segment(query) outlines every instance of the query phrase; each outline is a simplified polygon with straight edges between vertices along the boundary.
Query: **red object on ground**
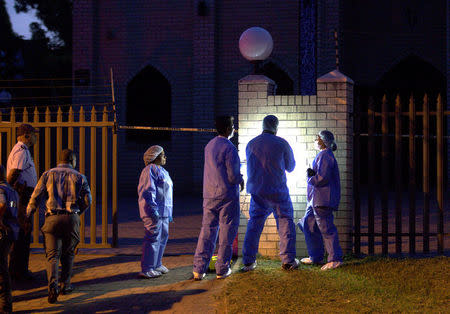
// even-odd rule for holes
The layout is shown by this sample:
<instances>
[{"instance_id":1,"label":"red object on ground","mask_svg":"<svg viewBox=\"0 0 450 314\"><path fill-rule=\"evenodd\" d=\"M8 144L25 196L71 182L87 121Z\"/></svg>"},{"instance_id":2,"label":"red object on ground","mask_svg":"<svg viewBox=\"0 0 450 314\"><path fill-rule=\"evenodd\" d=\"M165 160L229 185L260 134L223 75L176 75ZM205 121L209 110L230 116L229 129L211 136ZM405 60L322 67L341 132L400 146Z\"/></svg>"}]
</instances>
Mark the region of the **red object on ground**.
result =
<instances>
[{"instance_id":1,"label":"red object on ground","mask_svg":"<svg viewBox=\"0 0 450 314\"><path fill-rule=\"evenodd\" d=\"M237 257L238 255L238 235L237 233L236 237L233 242L232 247L232 251L233 257Z\"/></svg>"}]
</instances>

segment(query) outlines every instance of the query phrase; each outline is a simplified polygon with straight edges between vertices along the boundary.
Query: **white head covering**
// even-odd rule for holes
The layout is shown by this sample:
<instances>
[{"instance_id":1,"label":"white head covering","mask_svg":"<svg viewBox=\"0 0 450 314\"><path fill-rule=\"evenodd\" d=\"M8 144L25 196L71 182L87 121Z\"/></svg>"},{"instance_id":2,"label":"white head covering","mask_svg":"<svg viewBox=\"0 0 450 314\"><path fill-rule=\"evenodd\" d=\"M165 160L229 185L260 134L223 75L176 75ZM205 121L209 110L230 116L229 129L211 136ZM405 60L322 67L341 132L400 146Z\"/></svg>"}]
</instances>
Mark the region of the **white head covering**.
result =
<instances>
[{"instance_id":1,"label":"white head covering","mask_svg":"<svg viewBox=\"0 0 450 314\"><path fill-rule=\"evenodd\" d=\"M156 159L163 150L164 149L160 146L158 145L154 145L149 148L148 148L146 152L144 153L143 158L145 165L147 165Z\"/></svg>"},{"instance_id":2,"label":"white head covering","mask_svg":"<svg viewBox=\"0 0 450 314\"><path fill-rule=\"evenodd\" d=\"M319 135L326 147L332 149L334 152L337 148L337 144L335 143L335 139L333 133L327 130L323 130L319 132Z\"/></svg>"},{"instance_id":3,"label":"white head covering","mask_svg":"<svg viewBox=\"0 0 450 314\"><path fill-rule=\"evenodd\" d=\"M263 120L263 130L268 131L273 133L277 133L278 127L279 122L277 117L273 115L267 115Z\"/></svg>"}]
</instances>

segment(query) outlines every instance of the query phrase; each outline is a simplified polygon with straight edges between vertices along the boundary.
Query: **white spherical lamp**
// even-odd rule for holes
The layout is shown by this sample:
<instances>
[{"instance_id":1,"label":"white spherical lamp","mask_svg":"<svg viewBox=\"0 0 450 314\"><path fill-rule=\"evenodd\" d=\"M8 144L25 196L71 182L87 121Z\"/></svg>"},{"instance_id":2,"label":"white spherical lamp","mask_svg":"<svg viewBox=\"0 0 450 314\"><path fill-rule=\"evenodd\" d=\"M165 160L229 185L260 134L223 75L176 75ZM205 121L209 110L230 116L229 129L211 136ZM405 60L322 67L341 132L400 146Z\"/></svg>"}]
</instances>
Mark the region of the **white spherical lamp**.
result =
<instances>
[{"instance_id":1,"label":"white spherical lamp","mask_svg":"<svg viewBox=\"0 0 450 314\"><path fill-rule=\"evenodd\" d=\"M267 59L270 55L273 49L273 41L271 36L269 32L263 28L259 27L251 27L243 32L240 37L239 42L239 49L244 58L250 61L261 61Z\"/></svg>"}]
</instances>

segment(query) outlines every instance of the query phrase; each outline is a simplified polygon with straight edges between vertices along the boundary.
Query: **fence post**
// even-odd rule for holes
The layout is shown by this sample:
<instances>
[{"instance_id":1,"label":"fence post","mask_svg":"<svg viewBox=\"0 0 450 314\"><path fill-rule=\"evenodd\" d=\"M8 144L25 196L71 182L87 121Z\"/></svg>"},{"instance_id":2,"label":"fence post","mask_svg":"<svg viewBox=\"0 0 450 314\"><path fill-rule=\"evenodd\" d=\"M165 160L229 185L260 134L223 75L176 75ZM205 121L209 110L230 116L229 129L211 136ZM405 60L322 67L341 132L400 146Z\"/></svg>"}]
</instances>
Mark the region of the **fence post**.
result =
<instances>
[{"instance_id":1,"label":"fence post","mask_svg":"<svg viewBox=\"0 0 450 314\"><path fill-rule=\"evenodd\" d=\"M353 169L354 173L353 177L354 181L353 183L354 201L354 241L354 252L357 256L361 254L361 209L360 186L360 169L361 165L360 158L360 144L361 122L362 116L358 105L358 114L354 118L354 156ZM360 99L358 98L356 103L360 105Z\"/></svg>"},{"instance_id":2,"label":"fence post","mask_svg":"<svg viewBox=\"0 0 450 314\"><path fill-rule=\"evenodd\" d=\"M375 171L375 161L374 157L375 153L375 140L374 136L375 128L375 120L374 101L372 95L369 99L368 110L368 254L374 254L374 214L374 199L375 177L374 179Z\"/></svg>"},{"instance_id":3,"label":"fence post","mask_svg":"<svg viewBox=\"0 0 450 314\"><path fill-rule=\"evenodd\" d=\"M79 129L79 165L80 173L86 175L85 170L86 161L85 148L85 127L81 126ZM86 243L85 242L85 218L86 216L84 211L83 213L80 217L80 239L82 244ZM79 115L79 122L84 122L85 120L85 113L83 107L84 106L80 106Z\"/></svg>"},{"instance_id":4,"label":"fence post","mask_svg":"<svg viewBox=\"0 0 450 314\"><path fill-rule=\"evenodd\" d=\"M415 254L415 237L416 229L415 231L416 223L415 221L416 217L416 210L415 195L416 189L415 166L416 166L415 159L415 117L416 115L414 98L412 94L409 100L409 254Z\"/></svg>"},{"instance_id":5,"label":"fence post","mask_svg":"<svg viewBox=\"0 0 450 314\"><path fill-rule=\"evenodd\" d=\"M388 110L387 97L388 96L384 95L382 101L382 118L381 116L382 123L382 147L381 151L382 165L381 169L382 177L382 198L381 202L382 218L382 254L387 255L388 253L388 214L389 210L388 205L389 175L389 162L388 158L389 150L388 127Z\"/></svg>"},{"instance_id":6,"label":"fence post","mask_svg":"<svg viewBox=\"0 0 450 314\"><path fill-rule=\"evenodd\" d=\"M443 255L444 249L444 200L443 196L444 176L444 161L443 126L443 120L444 116L442 99L439 93L437 100L436 121L437 133L437 198L439 214L438 225L438 253Z\"/></svg>"},{"instance_id":7,"label":"fence post","mask_svg":"<svg viewBox=\"0 0 450 314\"><path fill-rule=\"evenodd\" d=\"M107 230L108 224L107 214L108 202L107 194L108 186L108 176L107 178L108 170L108 127L104 126L106 127L102 127L102 244L108 244L108 234ZM102 121L107 122L108 120L108 116L106 106L104 106L102 117Z\"/></svg>"},{"instance_id":8,"label":"fence post","mask_svg":"<svg viewBox=\"0 0 450 314\"><path fill-rule=\"evenodd\" d=\"M401 255L402 249L402 140L401 133L402 129L401 124L401 102L400 95L397 95L395 103L395 174L396 178L395 183L395 223L396 245L396 253Z\"/></svg>"},{"instance_id":9,"label":"fence post","mask_svg":"<svg viewBox=\"0 0 450 314\"><path fill-rule=\"evenodd\" d=\"M429 108L428 97L426 93L423 102L423 195L424 199L423 220L423 252L428 254L429 250L429 212L430 202L429 161L429 144L430 140L429 131Z\"/></svg>"},{"instance_id":10,"label":"fence post","mask_svg":"<svg viewBox=\"0 0 450 314\"><path fill-rule=\"evenodd\" d=\"M96 151L97 147L96 140L96 127L90 127L90 148L91 152L90 167L90 179L92 198L92 202L90 210L90 243L91 245L96 243L96 183ZM95 122L97 120L95 106L91 106L91 122Z\"/></svg>"},{"instance_id":11,"label":"fence post","mask_svg":"<svg viewBox=\"0 0 450 314\"><path fill-rule=\"evenodd\" d=\"M39 132L37 132L36 137L36 142L34 146L33 147L33 151L34 161L36 172L39 179L40 169L40 160L39 156L40 138ZM33 244L38 244L39 242L39 230L40 232L39 223L39 215L35 213L34 217L33 228ZM38 123L39 121L39 113L37 107L35 107L34 112L33 118L33 122Z\"/></svg>"}]
</instances>

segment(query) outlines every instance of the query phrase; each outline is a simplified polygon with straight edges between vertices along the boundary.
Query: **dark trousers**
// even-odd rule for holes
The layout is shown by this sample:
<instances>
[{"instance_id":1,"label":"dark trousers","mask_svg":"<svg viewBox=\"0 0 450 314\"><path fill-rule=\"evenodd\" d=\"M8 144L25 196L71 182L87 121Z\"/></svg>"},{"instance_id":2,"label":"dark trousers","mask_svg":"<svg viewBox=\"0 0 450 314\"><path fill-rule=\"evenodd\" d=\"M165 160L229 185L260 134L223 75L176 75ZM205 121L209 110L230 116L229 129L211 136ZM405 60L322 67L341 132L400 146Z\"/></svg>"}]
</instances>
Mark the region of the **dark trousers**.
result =
<instances>
[{"instance_id":1,"label":"dark trousers","mask_svg":"<svg viewBox=\"0 0 450 314\"><path fill-rule=\"evenodd\" d=\"M75 250L80 240L79 232L80 224L80 218L78 214L58 214L45 217L45 222L41 230L44 237L44 246L46 254L47 264L47 275L49 288L52 285L58 285L58 281L67 286L70 282L72 274L73 263L75 254ZM59 281L58 271L59 263L61 260L61 276Z\"/></svg>"},{"instance_id":2,"label":"dark trousers","mask_svg":"<svg viewBox=\"0 0 450 314\"><path fill-rule=\"evenodd\" d=\"M11 244L10 239L6 236L6 232L0 229L0 313L5 313L12 312L12 301L11 282L9 273L8 268L8 255L10 250Z\"/></svg>"},{"instance_id":3,"label":"dark trousers","mask_svg":"<svg viewBox=\"0 0 450 314\"><path fill-rule=\"evenodd\" d=\"M24 228L26 219L26 208L30 199L31 195L33 191L33 188L27 188L19 194L18 218L19 222L20 228L18 239L14 242L11 253L10 258L10 273L12 277L20 277L27 273L29 268L29 257L31 238L31 230L27 230Z\"/></svg>"}]
</instances>

